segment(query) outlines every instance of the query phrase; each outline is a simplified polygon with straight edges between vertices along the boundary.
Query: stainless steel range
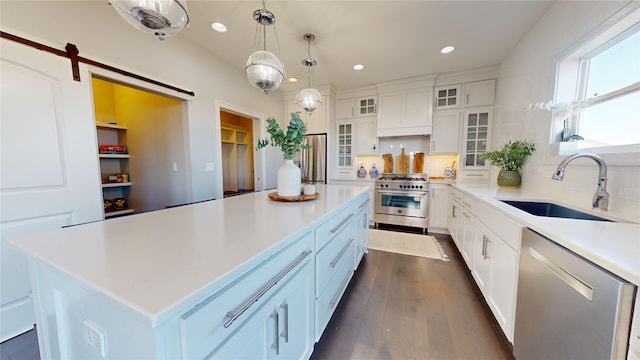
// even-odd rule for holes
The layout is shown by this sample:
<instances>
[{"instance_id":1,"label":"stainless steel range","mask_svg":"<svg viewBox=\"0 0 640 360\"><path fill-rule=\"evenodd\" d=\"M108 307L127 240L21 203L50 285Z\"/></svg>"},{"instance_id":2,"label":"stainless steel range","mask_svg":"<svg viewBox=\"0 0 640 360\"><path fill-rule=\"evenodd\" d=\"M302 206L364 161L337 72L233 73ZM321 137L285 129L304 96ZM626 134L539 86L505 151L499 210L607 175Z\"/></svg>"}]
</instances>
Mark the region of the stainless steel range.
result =
<instances>
[{"instance_id":1,"label":"stainless steel range","mask_svg":"<svg viewBox=\"0 0 640 360\"><path fill-rule=\"evenodd\" d=\"M375 181L375 210L374 219L376 226L380 223L422 228L425 233L428 225L428 207L429 196L428 183L426 174L406 174L384 173Z\"/></svg>"}]
</instances>

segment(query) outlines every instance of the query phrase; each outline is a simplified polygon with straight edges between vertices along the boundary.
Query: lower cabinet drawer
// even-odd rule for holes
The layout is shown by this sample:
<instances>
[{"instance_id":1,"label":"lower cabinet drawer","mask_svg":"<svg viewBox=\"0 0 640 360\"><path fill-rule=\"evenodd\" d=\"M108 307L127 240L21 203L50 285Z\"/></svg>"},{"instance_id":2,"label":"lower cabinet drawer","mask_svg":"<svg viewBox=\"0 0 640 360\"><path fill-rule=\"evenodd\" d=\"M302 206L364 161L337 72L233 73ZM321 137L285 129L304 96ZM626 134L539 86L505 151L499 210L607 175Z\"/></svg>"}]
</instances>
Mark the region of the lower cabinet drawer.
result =
<instances>
[{"instance_id":1,"label":"lower cabinet drawer","mask_svg":"<svg viewBox=\"0 0 640 360\"><path fill-rule=\"evenodd\" d=\"M203 301L181 316L180 323L182 358L203 358L237 330L256 311L263 305L277 288L276 284L284 281L295 273L296 269L313 259L313 236L310 232L248 272L240 276L234 281Z\"/></svg>"},{"instance_id":2,"label":"lower cabinet drawer","mask_svg":"<svg viewBox=\"0 0 640 360\"><path fill-rule=\"evenodd\" d=\"M317 297L315 310L316 310L315 326L316 330L316 341L320 338L339 302L354 272L353 267L354 247L350 246L337 266L333 276L329 281L329 283L325 290Z\"/></svg>"},{"instance_id":3,"label":"lower cabinet drawer","mask_svg":"<svg viewBox=\"0 0 640 360\"><path fill-rule=\"evenodd\" d=\"M316 251L320 251L329 241L341 231L348 226L350 221L355 216L355 212L353 208L353 203L342 211L317 227L315 231L315 246Z\"/></svg>"},{"instance_id":4,"label":"lower cabinet drawer","mask_svg":"<svg viewBox=\"0 0 640 360\"><path fill-rule=\"evenodd\" d=\"M347 226L344 230L340 232L321 250L316 255L316 294L320 294L326 288L328 283L333 276L343 259L350 256L351 260L355 256L350 249L354 248L355 236L354 238L353 226Z\"/></svg>"}]
</instances>

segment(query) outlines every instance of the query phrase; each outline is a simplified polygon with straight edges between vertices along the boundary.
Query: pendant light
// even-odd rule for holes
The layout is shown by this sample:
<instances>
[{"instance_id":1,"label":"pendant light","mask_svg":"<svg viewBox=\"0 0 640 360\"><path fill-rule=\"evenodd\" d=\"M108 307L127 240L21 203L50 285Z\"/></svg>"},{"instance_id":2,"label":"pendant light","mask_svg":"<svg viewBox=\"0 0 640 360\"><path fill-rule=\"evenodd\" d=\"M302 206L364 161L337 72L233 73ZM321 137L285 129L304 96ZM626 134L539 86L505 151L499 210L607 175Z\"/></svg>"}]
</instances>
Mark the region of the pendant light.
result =
<instances>
[{"instance_id":1,"label":"pendant light","mask_svg":"<svg viewBox=\"0 0 640 360\"><path fill-rule=\"evenodd\" d=\"M308 57L302 60L302 65L306 66L308 71L308 87L299 92L296 98L296 104L303 108L310 116L312 112L323 104L322 100L322 96L318 90L311 87L311 68L317 65L317 61L311 57L310 48L311 41L315 40L315 34L308 33L303 35L303 39L308 42Z\"/></svg>"},{"instance_id":2,"label":"pendant light","mask_svg":"<svg viewBox=\"0 0 640 360\"><path fill-rule=\"evenodd\" d=\"M186 7L186 0L109 0L109 4L113 6L117 13L125 19L129 24L146 33L150 33L156 36L161 41L180 32L183 28L188 27L189 17Z\"/></svg>"},{"instance_id":3,"label":"pendant light","mask_svg":"<svg viewBox=\"0 0 640 360\"><path fill-rule=\"evenodd\" d=\"M276 19L274 14L266 9L264 0L263 1L263 8L254 11L253 17L256 22L256 34L254 40L254 49L259 41L262 36L262 50L255 51L247 60L245 70L248 80L253 86L261 90L267 95L270 91L278 88L285 76L283 63L279 60L275 54L266 50L266 27L274 24ZM276 34L276 42L277 40L277 32Z\"/></svg>"}]
</instances>

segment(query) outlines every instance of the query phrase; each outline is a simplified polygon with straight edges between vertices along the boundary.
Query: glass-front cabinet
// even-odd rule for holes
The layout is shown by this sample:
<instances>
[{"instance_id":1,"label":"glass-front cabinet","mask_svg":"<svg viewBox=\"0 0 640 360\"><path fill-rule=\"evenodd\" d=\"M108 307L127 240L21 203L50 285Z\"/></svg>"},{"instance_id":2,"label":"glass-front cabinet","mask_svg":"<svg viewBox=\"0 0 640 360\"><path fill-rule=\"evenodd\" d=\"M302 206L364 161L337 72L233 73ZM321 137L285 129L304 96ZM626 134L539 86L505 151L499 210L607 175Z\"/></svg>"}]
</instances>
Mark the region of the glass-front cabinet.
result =
<instances>
[{"instance_id":1,"label":"glass-front cabinet","mask_svg":"<svg viewBox=\"0 0 640 360\"><path fill-rule=\"evenodd\" d=\"M463 148L462 161L463 167L470 170L472 169L485 170L488 166L488 162L480 158L479 155L488 151L490 139L490 129L492 114L492 109L473 109L475 110L465 112L464 132Z\"/></svg>"},{"instance_id":2,"label":"glass-front cabinet","mask_svg":"<svg viewBox=\"0 0 640 360\"><path fill-rule=\"evenodd\" d=\"M354 145L354 141L353 137L354 131L354 124L350 121L337 121L337 130L338 160L337 164L339 168L343 168L347 167L349 168L353 167Z\"/></svg>"},{"instance_id":3,"label":"glass-front cabinet","mask_svg":"<svg viewBox=\"0 0 640 360\"><path fill-rule=\"evenodd\" d=\"M364 116L375 115L376 113L377 108L376 99L375 97L364 97L366 98L361 98L357 99L358 111L358 116Z\"/></svg>"},{"instance_id":4,"label":"glass-front cabinet","mask_svg":"<svg viewBox=\"0 0 640 360\"><path fill-rule=\"evenodd\" d=\"M443 109L460 108L460 102L461 84L456 85L451 85L439 87L435 87L435 109L439 110Z\"/></svg>"}]
</instances>

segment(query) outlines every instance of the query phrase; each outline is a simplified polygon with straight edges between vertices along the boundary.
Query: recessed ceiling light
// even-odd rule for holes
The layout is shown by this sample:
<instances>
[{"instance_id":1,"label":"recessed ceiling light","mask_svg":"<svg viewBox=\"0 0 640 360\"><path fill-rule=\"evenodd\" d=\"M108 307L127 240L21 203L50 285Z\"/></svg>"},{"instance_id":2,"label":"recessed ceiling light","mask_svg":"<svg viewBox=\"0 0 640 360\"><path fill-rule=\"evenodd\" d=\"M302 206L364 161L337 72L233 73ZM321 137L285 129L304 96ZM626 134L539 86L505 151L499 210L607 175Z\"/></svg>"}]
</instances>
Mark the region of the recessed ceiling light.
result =
<instances>
[{"instance_id":1,"label":"recessed ceiling light","mask_svg":"<svg viewBox=\"0 0 640 360\"><path fill-rule=\"evenodd\" d=\"M356 70L360 70L364 69L364 65L360 64L357 64L353 66L353 69Z\"/></svg>"},{"instance_id":2,"label":"recessed ceiling light","mask_svg":"<svg viewBox=\"0 0 640 360\"><path fill-rule=\"evenodd\" d=\"M298 82L298 78L294 77L290 77L289 79L288 77L288 81L291 83L295 83Z\"/></svg>"},{"instance_id":3,"label":"recessed ceiling light","mask_svg":"<svg viewBox=\"0 0 640 360\"><path fill-rule=\"evenodd\" d=\"M453 52L455 49L455 47L453 46L447 46L445 47L444 47L439 51L443 54L445 54Z\"/></svg>"},{"instance_id":4,"label":"recessed ceiling light","mask_svg":"<svg viewBox=\"0 0 640 360\"><path fill-rule=\"evenodd\" d=\"M225 32L227 31L227 27L224 24L216 22L212 22L214 23L211 23L211 28L216 31L219 32Z\"/></svg>"}]
</instances>

